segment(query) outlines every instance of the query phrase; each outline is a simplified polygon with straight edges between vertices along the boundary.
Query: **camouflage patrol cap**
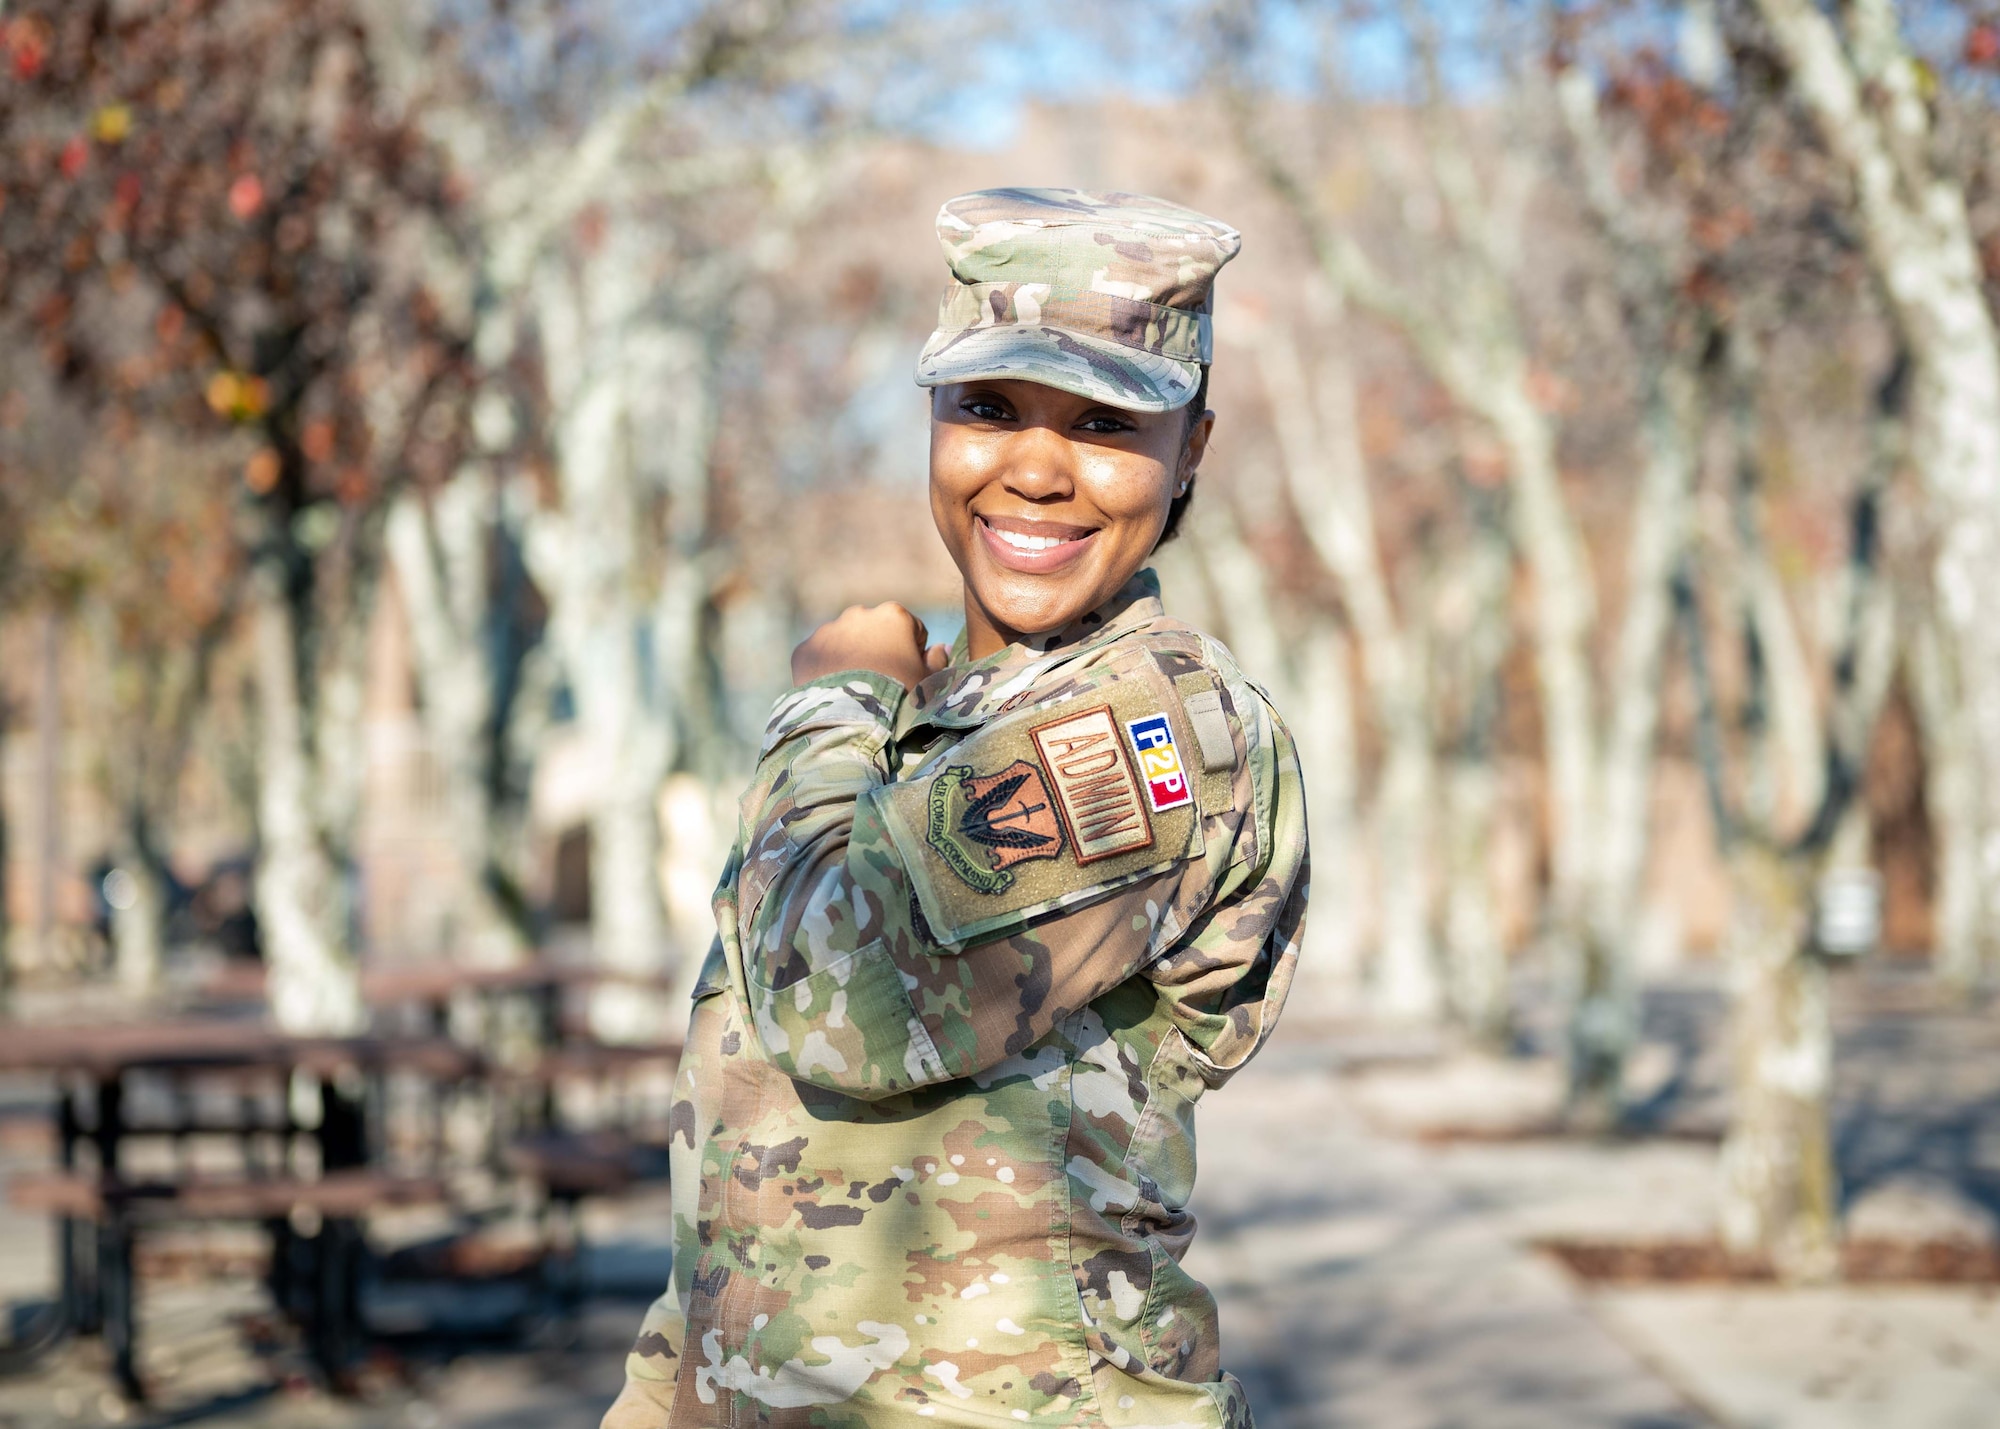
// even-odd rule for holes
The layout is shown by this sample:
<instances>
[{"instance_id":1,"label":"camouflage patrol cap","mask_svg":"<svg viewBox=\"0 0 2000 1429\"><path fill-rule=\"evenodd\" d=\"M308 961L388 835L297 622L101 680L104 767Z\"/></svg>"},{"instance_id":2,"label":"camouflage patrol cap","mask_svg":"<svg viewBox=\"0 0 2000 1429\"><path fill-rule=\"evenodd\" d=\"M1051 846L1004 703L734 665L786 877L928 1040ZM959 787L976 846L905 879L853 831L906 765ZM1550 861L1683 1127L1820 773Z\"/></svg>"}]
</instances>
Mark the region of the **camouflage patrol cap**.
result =
<instances>
[{"instance_id":1,"label":"camouflage patrol cap","mask_svg":"<svg viewBox=\"0 0 2000 1429\"><path fill-rule=\"evenodd\" d=\"M1046 188L1007 188L972 193L948 200L938 213L937 230L955 281L942 299L938 326L920 354L916 375L920 386L1008 378L1033 381L1134 411L1170 411L1188 404L1212 355L1211 304L1214 275L1240 250L1240 236L1232 227L1179 205L1141 195Z\"/></svg>"}]
</instances>

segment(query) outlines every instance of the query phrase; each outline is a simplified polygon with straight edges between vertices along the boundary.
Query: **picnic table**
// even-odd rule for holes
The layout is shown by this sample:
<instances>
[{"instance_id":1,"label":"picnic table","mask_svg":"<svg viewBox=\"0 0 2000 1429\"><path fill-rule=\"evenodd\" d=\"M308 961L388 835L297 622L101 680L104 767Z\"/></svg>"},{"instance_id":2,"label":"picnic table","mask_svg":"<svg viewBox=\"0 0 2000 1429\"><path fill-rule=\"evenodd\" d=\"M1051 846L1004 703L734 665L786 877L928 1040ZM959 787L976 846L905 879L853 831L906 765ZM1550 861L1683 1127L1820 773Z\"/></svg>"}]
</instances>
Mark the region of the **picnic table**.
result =
<instances>
[{"instance_id":1,"label":"picnic table","mask_svg":"<svg viewBox=\"0 0 2000 1429\"><path fill-rule=\"evenodd\" d=\"M544 954L513 963L489 965L436 962L363 968L359 979L363 1002L379 1016L404 1008L417 1010L428 1030L446 1035L452 1004L467 996L488 1003L511 996L526 997L536 1005L543 1044L550 1048L592 1041L587 1032L564 1022L564 999L572 992L614 986L660 995L672 991L678 982L672 975L619 969L553 958ZM207 999L226 1005L261 1005L265 998L266 977L261 964L227 964L207 978L202 990ZM654 1054L672 1058L679 1053L678 1027L662 1029L662 1038L648 1045Z\"/></svg>"},{"instance_id":2,"label":"picnic table","mask_svg":"<svg viewBox=\"0 0 2000 1429\"><path fill-rule=\"evenodd\" d=\"M401 1026L415 1033L451 1039L466 1029L453 1018L453 1009L471 1001L477 1007L473 1025L489 1034L481 1047L489 1057L484 1083L509 1101L507 1112L521 1136L547 1139L563 1132L555 1093L559 1083L613 1085L628 1093L649 1075L676 1069L682 1049L680 1026L664 1027L659 1038L640 1043L604 1041L567 1005L572 995L614 986L660 997L674 990L679 980L668 974L617 969L540 954L511 964L481 965L446 961L362 968L359 991L379 1026ZM262 965L225 965L207 980L202 992L212 1004L227 1007L262 1006L266 994ZM499 1006L511 1000L524 1000L530 1009L531 1045L496 1046L490 1036ZM569 1183L559 1174L547 1183L554 1189Z\"/></svg>"},{"instance_id":3,"label":"picnic table","mask_svg":"<svg viewBox=\"0 0 2000 1429\"><path fill-rule=\"evenodd\" d=\"M455 1096L487 1098L485 1180L537 1191L544 1302L564 1314L580 1295L581 1202L664 1174L664 1150L633 1136L634 1096L654 1098L679 1057L678 1039L633 1046L601 1042L565 1012L569 993L614 984L663 993L669 980L540 957L501 967L436 964L363 970L361 992L378 1026L402 1030L353 1037L291 1036L264 1021L262 968L228 967L205 988L208 1014L101 1025L10 1027L0 1033L0 1071L39 1071L55 1079L58 1159L51 1171L14 1176L9 1198L56 1220L59 1292L28 1352L75 1332L103 1336L122 1392L136 1400L145 1394L137 1369L133 1251L140 1230L177 1221L245 1221L264 1227L270 1236L270 1290L275 1305L299 1325L308 1353L330 1381L338 1384L365 1337L359 1293L366 1216L385 1207L440 1205L464 1212L447 1176L446 1110ZM431 1119L415 1136L427 1154L399 1157L389 1134L388 1080L397 1075L422 1083ZM182 1163L190 1140L218 1136L233 1142L237 1164L221 1177ZM555 1088L580 1082L599 1092L591 1125L564 1125ZM502 1002L525 999L527 1043L498 1047L487 1038ZM139 1167L134 1144L165 1140L171 1155L167 1169ZM455 1039L453 1008L478 1003L471 1041ZM316 1115L298 1118L293 1089L316 1084ZM134 1086L152 1093L153 1115L134 1114ZM612 1093L612 1125L601 1124L606 1091ZM162 1087L174 1110L158 1116Z\"/></svg>"},{"instance_id":4,"label":"picnic table","mask_svg":"<svg viewBox=\"0 0 2000 1429\"><path fill-rule=\"evenodd\" d=\"M442 1085L470 1077L483 1068L476 1051L437 1037L298 1037L258 1022L182 1019L93 1026L13 1026L0 1039L0 1070L45 1072L57 1081L58 1162L52 1172L14 1177L8 1191L16 1203L56 1217L59 1292L37 1341L46 1345L73 1331L103 1335L121 1389L135 1401L145 1395L137 1370L133 1268L134 1237L141 1226L176 1220L245 1220L265 1225L272 1235L272 1292L277 1305L299 1321L313 1359L331 1376L339 1376L359 1342L360 1220L378 1208L442 1202L448 1193L440 1175L390 1171L380 1141L383 1078L405 1072ZM170 1168L165 1174L137 1174L127 1165L134 1138L165 1138L178 1156L188 1137L221 1135L237 1142L241 1169L219 1177ZM134 1121L127 1082L135 1072L164 1078L173 1110L165 1120ZM290 1081L301 1072L318 1080L317 1124L301 1126L293 1114ZM227 1114L213 1114L213 1099L193 1095L204 1089L239 1092ZM277 1120L257 1115L257 1083L276 1091Z\"/></svg>"}]
</instances>

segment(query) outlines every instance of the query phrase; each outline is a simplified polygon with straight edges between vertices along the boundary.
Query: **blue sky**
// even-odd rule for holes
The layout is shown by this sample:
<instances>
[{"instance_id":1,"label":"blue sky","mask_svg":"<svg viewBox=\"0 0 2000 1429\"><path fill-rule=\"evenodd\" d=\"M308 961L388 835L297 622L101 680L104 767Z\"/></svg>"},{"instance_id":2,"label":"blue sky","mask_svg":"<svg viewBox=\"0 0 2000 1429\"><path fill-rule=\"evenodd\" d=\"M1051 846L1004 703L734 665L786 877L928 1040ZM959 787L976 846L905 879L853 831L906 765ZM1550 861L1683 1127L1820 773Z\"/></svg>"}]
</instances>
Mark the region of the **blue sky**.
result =
<instances>
[{"instance_id":1,"label":"blue sky","mask_svg":"<svg viewBox=\"0 0 2000 1429\"><path fill-rule=\"evenodd\" d=\"M898 122L958 145L1001 147L1012 140L1022 109L1027 103L1115 95L1147 100L1168 100L1199 86L1207 61L1186 30L1175 32L1175 22L1200 13L1202 0L1018 0L1009 8L1015 29L1004 39L981 41L964 75L915 77L904 92L885 94ZM1280 3L1271 7L1272 22L1260 62L1260 77L1274 89L1302 92L1310 86L1318 41L1304 7ZM1371 23L1350 27L1342 36L1347 71L1362 89L1393 89L1405 74L1405 56L1394 25ZM934 0L940 24L979 11L969 0ZM1442 11L1463 10L1463 5L1443 0Z\"/></svg>"},{"instance_id":2,"label":"blue sky","mask_svg":"<svg viewBox=\"0 0 2000 1429\"><path fill-rule=\"evenodd\" d=\"M1197 44L1198 28L1175 28L1206 9L1203 0L1015 0L1008 10L1012 29L1006 38L980 39L964 72L915 76L883 86L879 97L891 121L958 146L1002 146L1011 140L1026 103L1117 94L1141 100L1171 100L1198 84L1206 58ZM1322 0L1292 0L1268 5L1268 29L1258 61L1260 80L1275 91L1302 94L1312 87L1322 39L1318 17L1332 8ZM1345 25L1337 36L1346 82L1361 94L1397 92L1411 76L1407 50L1398 23L1370 20ZM1431 0L1446 50L1446 81L1467 93L1482 87L1486 65L1478 31L1487 7L1458 0ZM940 25L964 15L969 32L983 8L973 0L931 0Z\"/></svg>"}]
</instances>

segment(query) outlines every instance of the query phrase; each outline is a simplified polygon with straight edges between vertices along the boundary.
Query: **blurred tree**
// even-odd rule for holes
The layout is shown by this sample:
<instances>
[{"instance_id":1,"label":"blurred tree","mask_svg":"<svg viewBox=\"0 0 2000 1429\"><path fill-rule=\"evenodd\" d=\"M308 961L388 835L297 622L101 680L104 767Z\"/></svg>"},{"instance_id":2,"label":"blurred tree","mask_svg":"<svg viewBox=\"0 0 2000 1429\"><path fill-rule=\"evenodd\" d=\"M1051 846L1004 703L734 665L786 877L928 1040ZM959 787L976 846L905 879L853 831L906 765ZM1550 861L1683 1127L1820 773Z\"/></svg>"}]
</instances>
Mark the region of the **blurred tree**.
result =
<instances>
[{"instance_id":1,"label":"blurred tree","mask_svg":"<svg viewBox=\"0 0 2000 1429\"><path fill-rule=\"evenodd\" d=\"M1514 1031L1508 948L1493 885L1494 843L1501 817L1501 773L1497 761L1503 698L1502 668L1514 643L1513 560L1500 493L1463 478L1456 489L1460 519L1447 527L1422 582L1431 596L1423 627L1433 667L1434 713L1443 762L1443 893L1442 930L1450 1004L1461 1026L1489 1053L1512 1050Z\"/></svg>"},{"instance_id":2,"label":"blurred tree","mask_svg":"<svg viewBox=\"0 0 2000 1429\"><path fill-rule=\"evenodd\" d=\"M733 783L749 753L721 687L719 596L740 565L723 514L737 508L715 450L747 285L787 261L822 188L828 136L855 117L844 94L869 47L895 43L894 5L863 21L829 3L701 4L628 33L631 17L586 23L560 6L515 6L490 20L446 8L372 4L376 50L475 190L476 260L468 272L483 393L474 425L478 457L459 474L483 493L410 505L394 541L420 640L442 641L484 607L485 565L452 551L520 552L547 610L546 637L593 765L589 798L593 937L600 960L628 972L692 976L713 927L708 912L662 905L662 782L679 770L708 785ZM483 883L495 886L496 740L502 742L518 646L461 643L454 661L425 661L426 711L435 744L467 751L444 764L464 826L486 829ZM651 1039L677 1016L625 990L601 998L601 1031ZM723 848L672 849L673 860L719 872ZM678 819L680 841L720 837L721 822ZM776 415L754 390L737 396L763 425Z\"/></svg>"},{"instance_id":3,"label":"blurred tree","mask_svg":"<svg viewBox=\"0 0 2000 1429\"><path fill-rule=\"evenodd\" d=\"M1358 769L1350 669L1352 651L1344 630L1329 611L1287 597L1274 580L1267 556L1252 547L1234 502L1212 499L1184 530L1200 578L1197 589L1172 591L1187 620L1224 638L1246 669L1255 670L1281 709L1304 712L1291 726L1298 744L1315 855L1314 886L1320 899L1306 931L1307 945L1290 1003L1310 1019L1336 1015L1354 990L1349 986L1366 888L1356 869L1365 859L1356 824ZM1163 565L1171 571L1172 546Z\"/></svg>"},{"instance_id":4,"label":"blurred tree","mask_svg":"<svg viewBox=\"0 0 2000 1429\"><path fill-rule=\"evenodd\" d=\"M1537 669L1553 837L1552 886L1546 918L1567 991L1572 1104L1582 1118L1599 1123L1618 1116L1623 1062L1638 1029L1627 947L1649 833L1650 787L1666 631L1664 592L1685 492L1686 465L1660 464L1638 488L1615 681L1599 674L1593 655L1600 597L1557 462L1561 404L1522 303L1525 221L1548 186L1555 153L1537 106L1540 51L1517 36L1481 31L1482 59L1505 85L1499 107L1516 129L1500 153L1478 157L1448 83L1432 8L1415 3L1365 8L1372 24L1399 26L1415 91L1409 163L1385 155L1368 173L1385 190L1400 257L1421 254L1422 283L1398 279L1366 251L1349 227L1331 220L1323 196L1331 186L1299 168L1299 148L1284 146L1238 86L1239 132L1257 167L1305 231L1327 277L1353 304L1399 332L1454 401L1490 430L1505 456L1512 542L1533 575L1530 628ZM1337 7L1317 12L1324 55L1316 70L1319 103L1357 113L1335 49L1340 25L1354 16ZM1245 0L1219 12L1234 53L1247 58L1269 40L1269 11Z\"/></svg>"},{"instance_id":5,"label":"blurred tree","mask_svg":"<svg viewBox=\"0 0 2000 1429\"><path fill-rule=\"evenodd\" d=\"M469 461L450 481L435 490L407 492L394 501L385 535L415 656L420 716L442 777L446 816L460 876L450 901L454 912L447 954L487 966L518 961L533 947L534 926L518 870L527 783L515 756L515 715L539 629L520 544L519 523L503 509L510 496L497 459Z\"/></svg>"},{"instance_id":6,"label":"blurred tree","mask_svg":"<svg viewBox=\"0 0 2000 1429\"><path fill-rule=\"evenodd\" d=\"M379 572L385 499L408 481L438 480L461 442L465 332L427 272L427 250L448 246L455 198L446 166L381 92L354 8L340 0L197 0L160 9L71 1L10 5L0 36L13 77L0 99L0 310L25 327L65 392L103 414L114 436L154 425L206 436L234 432L236 460L176 475L209 486L245 561L259 708L257 900L277 1017L301 1030L344 1030L360 1025L345 864L358 792L360 659Z\"/></svg>"},{"instance_id":7,"label":"blurred tree","mask_svg":"<svg viewBox=\"0 0 2000 1429\"><path fill-rule=\"evenodd\" d=\"M1734 1251L1767 1251L1787 1278L1824 1279L1837 1274L1838 1182L1829 1116L1833 1050L1826 953L1814 923L1815 895L1830 867L1858 862L1865 829L1857 801L1867 750L1895 668L1894 614L1883 566L1883 507L1902 448L1902 424L1911 364L1899 354L1878 387L1875 447L1852 496L1844 617L1830 661L1825 715L1813 714L1815 683L1768 545L1768 486L1762 466L1757 361L1738 334L1728 375L1735 459L1728 533L1710 533L1704 571L1692 560L1676 574L1675 597L1697 695L1698 746L1718 836L1729 861L1733 909L1727 948L1733 995L1731 1124L1721 1153L1723 1237ZM1722 622L1742 639L1740 694L1733 715L1724 719L1704 624L1704 590L1722 592ZM1787 820L1778 797L1784 764L1822 771L1804 821Z\"/></svg>"},{"instance_id":8,"label":"blurred tree","mask_svg":"<svg viewBox=\"0 0 2000 1429\"><path fill-rule=\"evenodd\" d=\"M216 508L214 488L179 480L193 455L153 436L128 436L118 450L96 442L85 412L53 388L31 355L7 368L7 413L0 417L0 464L10 490L8 571L0 580L0 607L61 614L64 644L86 655L72 697L92 774L111 816L108 846L87 851L105 860L107 888L93 890L108 908L113 962L120 980L134 994L152 990L161 970L171 880L166 845L214 654L231 625L242 566L230 546L228 512Z\"/></svg>"},{"instance_id":9,"label":"blurred tree","mask_svg":"<svg viewBox=\"0 0 2000 1429\"><path fill-rule=\"evenodd\" d=\"M1355 632L1375 721L1387 750L1373 812L1381 897L1380 940L1372 991L1379 1011L1392 1019L1427 1022L1443 1011L1444 997L1432 932L1438 786L1428 673L1418 640L1406 627L1391 598L1372 509L1367 463L1360 440L1354 376L1345 356L1337 311L1326 324L1334 329L1311 375L1288 328L1280 322L1263 322L1248 336L1270 403L1288 493L1316 554L1336 581L1348 622ZM1330 305L1345 307L1337 289Z\"/></svg>"},{"instance_id":10,"label":"blurred tree","mask_svg":"<svg viewBox=\"0 0 2000 1429\"><path fill-rule=\"evenodd\" d=\"M2000 907L2000 862L1991 852L2000 821L2000 499L2000 332L1986 294L1987 264L1970 216L1966 175L1941 142L1937 71L1913 53L1891 0L1850 0L1833 15L1809 0L1754 0L1800 104L1811 114L1851 185L1851 215L1913 364L1911 454L1936 508L1936 609L1949 639L1930 645L1918 684L1931 733L1927 754L1954 763L1933 813L1947 838L1939 903L1939 965L1963 984L1983 962L1985 938ZM1992 18L1974 15L1966 33L1964 59L1968 66L1991 68L2000 52ZM1977 895L1961 887L1971 877L1984 885ZM1954 790L1978 788L1977 801Z\"/></svg>"},{"instance_id":11,"label":"blurred tree","mask_svg":"<svg viewBox=\"0 0 2000 1429\"><path fill-rule=\"evenodd\" d=\"M1868 454L1848 501L1847 565L1827 592L1842 614L1820 657L1793 611L1819 576L1807 550L1773 542L1783 508L1830 495L1779 475L1788 444L1775 425L1799 373L1779 361L1784 340L1818 331L1865 339L1876 321L1875 293L1857 256L1868 248L1840 177L1840 154L1783 102L1784 55L1747 7L1689 6L1678 70L1657 53L1614 40L1595 54L1623 148L1615 162L1594 79L1576 59L1591 46L1579 26L1564 26L1558 93L1596 215L1618 253L1636 352L1661 377L1658 313L1693 335L1674 385L1688 393L1695 381L1721 392L1736 463L1724 495L1730 521L1703 529L1699 558L1676 577L1676 598L1695 678L1699 753L1733 896L1727 943L1733 1001L1733 1115L1722 1159L1724 1236L1735 1249L1769 1251L1787 1276L1822 1277L1835 1271L1838 1191L1828 1120L1833 1055L1826 962L1814 919L1818 894L1834 871L1867 874L1869 825L1859 790L1865 757L1897 663L1891 560L1909 561L1921 542L1892 543L1884 532L1923 530L1922 510L1892 501L1915 362L1906 321L1875 390ZM1968 744L1953 689L1957 647L1937 637L1927 597L1907 611L1906 675L1926 727L1925 752L1940 859L1939 930L1977 926L1976 892L1966 859L1977 848ZM1647 422L1655 460L1675 444L1693 454L1705 443L1704 399L1695 393L1674 403L1681 417ZM1704 620L1734 632L1740 646L1733 669L1710 658Z\"/></svg>"},{"instance_id":12,"label":"blurred tree","mask_svg":"<svg viewBox=\"0 0 2000 1429\"><path fill-rule=\"evenodd\" d=\"M457 897L471 957L501 961L521 955L532 934L514 870L524 790L513 770L514 722L529 650L518 601L496 598L532 570L551 648L598 763L592 822L593 933L601 959L630 971L657 973L670 953L660 894L657 789L675 762L674 727L705 728L699 691L684 687L688 658L649 659L647 629L656 611L644 591L662 572L683 598L709 533L701 511L707 477L700 435L664 526L639 476L663 434L628 429L632 394L660 396L624 369L668 324L658 300L674 278L676 209L757 169L757 157L692 129L704 92L765 61L794 5L697 5L664 31L623 46L615 16L590 25L554 6L518 5L488 16L440 6L368 4L371 43L384 71L476 195L458 221L476 235L457 277L472 297L473 347L481 389L471 454L446 490L405 496L391 520L390 542L419 659L420 710L442 773L461 866ZM627 242L599 282L622 284L619 301L586 306L571 292L550 308L551 278L573 260L597 261L613 216L650 202L646 223L622 220ZM619 394L599 444L577 448L563 415L577 388L595 386ZM672 394L711 397L707 370L651 374ZM694 644L678 629L666 654L699 650L701 599L675 614L696 621Z\"/></svg>"}]
</instances>

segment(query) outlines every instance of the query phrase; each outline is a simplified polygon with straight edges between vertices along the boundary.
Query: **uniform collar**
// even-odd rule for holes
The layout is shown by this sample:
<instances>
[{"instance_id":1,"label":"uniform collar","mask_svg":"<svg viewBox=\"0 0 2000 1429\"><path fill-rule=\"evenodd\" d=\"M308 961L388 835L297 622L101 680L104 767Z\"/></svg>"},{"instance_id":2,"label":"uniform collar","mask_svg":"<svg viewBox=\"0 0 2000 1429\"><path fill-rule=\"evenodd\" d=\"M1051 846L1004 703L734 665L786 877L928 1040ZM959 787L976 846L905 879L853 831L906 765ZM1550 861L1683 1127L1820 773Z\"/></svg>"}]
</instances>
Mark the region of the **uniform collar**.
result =
<instances>
[{"instance_id":1,"label":"uniform collar","mask_svg":"<svg viewBox=\"0 0 2000 1429\"><path fill-rule=\"evenodd\" d=\"M978 661L967 661L968 635L962 631L952 649L950 664L918 684L902 707L902 732L918 725L962 726L984 722L1016 695L1030 688L1047 670L1165 615L1158 580L1150 568L1139 571L1109 600L1056 632L1026 637Z\"/></svg>"}]
</instances>

